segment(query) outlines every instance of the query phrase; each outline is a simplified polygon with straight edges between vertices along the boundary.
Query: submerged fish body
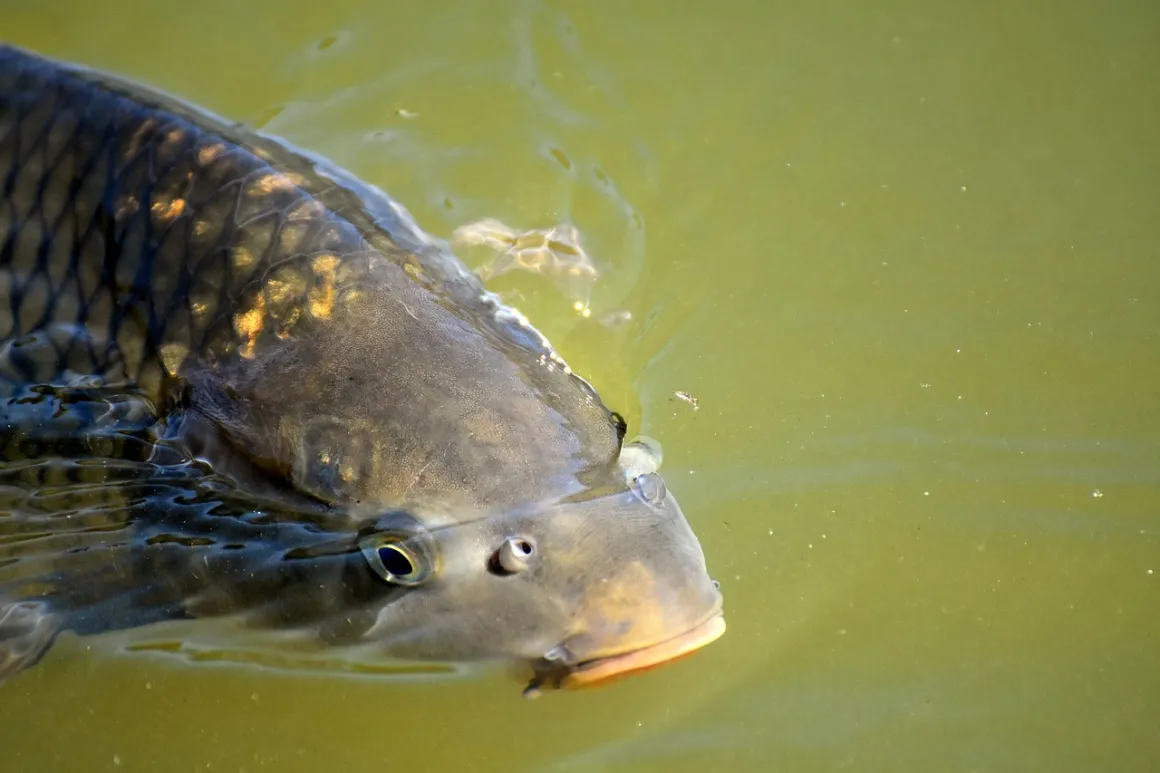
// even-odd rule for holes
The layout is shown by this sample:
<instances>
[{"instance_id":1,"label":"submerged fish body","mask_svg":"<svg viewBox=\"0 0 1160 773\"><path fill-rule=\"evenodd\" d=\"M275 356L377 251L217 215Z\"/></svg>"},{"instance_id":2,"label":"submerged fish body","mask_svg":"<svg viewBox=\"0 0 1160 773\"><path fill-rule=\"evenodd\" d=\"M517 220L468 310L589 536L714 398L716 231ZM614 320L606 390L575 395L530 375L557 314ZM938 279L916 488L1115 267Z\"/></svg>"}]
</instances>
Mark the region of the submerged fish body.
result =
<instances>
[{"instance_id":1,"label":"submerged fish body","mask_svg":"<svg viewBox=\"0 0 1160 773\"><path fill-rule=\"evenodd\" d=\"M95 448L162 486L167 475L208 485L204 500L121 507L119 541L89 530L69 541L71 556L29 558L67 530L48 514L32 526L20 512L0 512L0 680L36 662L59 630L97 631L177 617L243 614L252 624L298 629L331 644L374 642L388 655L439 660L507 658L533 664L539 684L579 683L648 666L698 648L722 633L721 601L696 538L642 446L623 445L624 424L518 312L500 303L440 242L424 234L400 205L320 159L130 83L0 44L0 415L23 455L55 455L80 461ZM28 439L65 413L82 419L39 446Z\"/></svg>"}]
</instances>

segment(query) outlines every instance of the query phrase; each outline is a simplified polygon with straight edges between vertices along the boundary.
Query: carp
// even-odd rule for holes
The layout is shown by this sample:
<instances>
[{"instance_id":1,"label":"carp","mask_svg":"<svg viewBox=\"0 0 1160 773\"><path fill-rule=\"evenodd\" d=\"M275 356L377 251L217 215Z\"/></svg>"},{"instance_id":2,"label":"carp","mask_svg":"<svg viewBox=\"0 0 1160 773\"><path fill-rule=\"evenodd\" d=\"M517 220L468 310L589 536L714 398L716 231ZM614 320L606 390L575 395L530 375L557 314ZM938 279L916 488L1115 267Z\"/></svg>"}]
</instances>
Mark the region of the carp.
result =
<instances>
[{"instance_id":1,"label":"carp","mask_svg":"<svg viewBox=\"0 0 1160 773\"><path fill-rule=\"evenodd\" d=\"M334 647L371 643L386 657L443 661L514 660L531 668L530 689L588 684L669 661L705 646L723 633L722 595L707 571L703 549L659 472L659 453L646 442L626 442L626 425L517 310L505 304L397 202L325 160L128 80L0 44L0 393L6 475L28 459L51 458L65 480L114 480L105 497L146 485L151 495L101 505L106 520L0 510L0 681L36 663L62 629L84 633L133 628L161 620L236 615L251 625L284 628ZM210 492L199 502L156 493L190 481ZM78 420L58 425L66 406Z\"/></svg>"}]
</instances>

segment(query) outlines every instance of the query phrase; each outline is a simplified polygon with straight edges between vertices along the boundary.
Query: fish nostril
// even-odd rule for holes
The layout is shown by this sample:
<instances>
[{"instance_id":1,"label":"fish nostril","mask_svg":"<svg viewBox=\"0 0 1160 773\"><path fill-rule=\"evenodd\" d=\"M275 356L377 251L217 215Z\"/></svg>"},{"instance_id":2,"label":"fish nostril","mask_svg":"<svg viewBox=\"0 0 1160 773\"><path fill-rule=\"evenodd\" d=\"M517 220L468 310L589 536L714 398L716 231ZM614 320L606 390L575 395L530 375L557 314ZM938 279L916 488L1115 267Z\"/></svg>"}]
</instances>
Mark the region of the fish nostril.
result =
<instances>
[{"instance_id":1,"label":"fish nostril","mask_svg":"<svg viewBox=\"0 0 1160 773\"><path fill-rule=\"evenodd\" d=\"M508 576L528 569L536 551L534 542L530 538L520 537L508 537L489 560L489 571L500 576Z\"/></svg>"},{"instance_id":2,"label":"fish nostril","mask_svg":"<svg viewBox=\"0 0 1160 773\"><path fill-rule=\"evenodd\" d=\"M718 580L712 579L711 582L714 588L714 589L719 591L721 588L721 584Z\"/></svg>"}]
</instances>

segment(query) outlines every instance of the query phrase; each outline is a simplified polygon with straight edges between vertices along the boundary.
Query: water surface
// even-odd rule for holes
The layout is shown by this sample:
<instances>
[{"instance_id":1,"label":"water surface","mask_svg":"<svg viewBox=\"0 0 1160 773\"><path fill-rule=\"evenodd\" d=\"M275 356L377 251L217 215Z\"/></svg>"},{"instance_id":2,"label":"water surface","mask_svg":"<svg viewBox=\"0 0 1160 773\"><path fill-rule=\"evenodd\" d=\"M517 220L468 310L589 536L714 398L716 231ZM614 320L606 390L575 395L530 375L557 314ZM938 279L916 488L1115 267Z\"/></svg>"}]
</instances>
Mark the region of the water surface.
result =
<instances>
[{"instance_id":1,"label":"water surface","mask_svg":"<svg viewBox=\"0 0 1160 773\"><path fill-rule=\"evenodd\" d=\"M496 283L639 430L663 441L666 473L724 586L730 632L695 657L604 689L525 702L505 674L385 681L178 662L161 656L120 656L73 637L0 692L0 767L8 771L681 771L732 770L1148 771L1160 768L1160 133L1160 9L1147 2L822 3L404 2L93 4L3 3L4 39L146 81L330 157L399 198L437 236L485 216L525 229L572 221L605 274L587 296L591 317L576 313L572 296L539 277L505 275ZM626 310L633 321L606 327L599 319ZM698 411L673 395L694 394Z\"/></svg>"}]
</instances>

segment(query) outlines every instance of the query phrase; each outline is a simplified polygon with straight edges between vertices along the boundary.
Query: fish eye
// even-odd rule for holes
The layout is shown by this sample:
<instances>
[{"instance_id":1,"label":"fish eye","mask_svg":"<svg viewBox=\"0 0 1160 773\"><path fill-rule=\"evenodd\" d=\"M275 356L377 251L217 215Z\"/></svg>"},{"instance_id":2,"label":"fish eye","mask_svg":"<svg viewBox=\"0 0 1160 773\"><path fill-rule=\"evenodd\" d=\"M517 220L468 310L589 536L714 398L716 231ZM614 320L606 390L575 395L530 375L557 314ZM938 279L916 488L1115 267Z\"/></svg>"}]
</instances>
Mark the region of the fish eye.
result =
<instances>
[{"instance_id":1,"label":"fish eye","mask_svg":"<svg viewBox=\"0 0 1160 773\"><path fill-rule=\"evenodd\" d=\"M494 554L489 562L489 568L494 574L509 575L524 571L529 568L536 553L535 543L528 537L508 537Z\"/></svg>"},{"instance_id":2,"label":"fish eye","mask_svg":"<svg viewBox=\"0 0 1160 773\"><path fill-rule=\"evenodd\" d=\"M388 583L409 587L414 587L422 584L430 578L434 572L433 560L423 551L417 549L407 541L381 535L366 539L361 546L364 556L374 571Z\"/></svg>"},{"instance_id":3,"label":"fish eye","mask_svg":"<svg viewBox=\"0 0 1160 773\"><path fill-rule=\"evenodd\" d=\"M409 577L414 574L415 570L410 558L403 550L393 545L387 545L377 549L377 554L387 573L395 577Z\"/></svg>"},{"instance_id":4,"label":"fish eye","mask_svg":"<svg viewBox=\"0 0 1160 773\"><path fill-rule=\"evenodd\" d=\"M667 494L667 490L663 480L657 473L650 472L637 476L634 481L638 492L643 499L650 504L659 505L663 502Z\"/></svg>"}]
</instances>

